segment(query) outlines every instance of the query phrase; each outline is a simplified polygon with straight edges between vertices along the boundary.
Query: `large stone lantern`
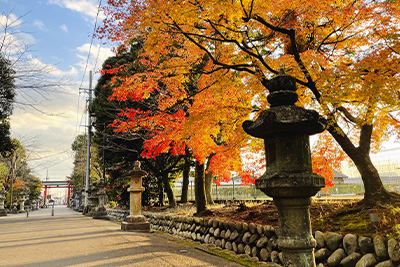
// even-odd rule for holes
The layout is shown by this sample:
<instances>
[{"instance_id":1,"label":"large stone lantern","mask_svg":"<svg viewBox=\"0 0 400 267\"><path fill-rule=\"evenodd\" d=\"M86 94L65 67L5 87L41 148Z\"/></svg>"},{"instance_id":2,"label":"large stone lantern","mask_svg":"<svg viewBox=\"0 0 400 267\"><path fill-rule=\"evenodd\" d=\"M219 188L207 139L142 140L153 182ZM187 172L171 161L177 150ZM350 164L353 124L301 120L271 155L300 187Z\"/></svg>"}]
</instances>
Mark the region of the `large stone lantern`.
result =
<instances>
[{"instance_id":1,"label":"large stone lantern","mask_svg":"<svg viewBox=\"0 0 400 267\"><path fill-rule=\"evenodd\" d=\"M4 206L4 202L6 197L4 196L6 196L6 192L4 187L2 187L2 189L0 191L0 216L7 216L7 213Z\"/></svg>"},{"instance_id":2,"label":"large stone lantern","mask_svg":"<svg viewBox=\"0 0 400 267\"><path fill-rule=\"evenodd\" d=\"M146 218L141 214L141 207L142 209L141 200L141 195L144 190L142 183L142 178L148 174L145 171L140 169L140 161L135 161L134 165L134 169L126 174L127 177L130 177L131 181L130 182L130 186L127 191L130 192L130 215L123 221L121 225L121 229L125 231L150 231L150 223L146 222Z\"/></svg>"},{"instance_id":3,"label":"large stone lantern","mask_svg":"<svg viewBox=\"0 0 400 267\"><path fill-rule=\"evenodd\" d=\"M309 211L310 198L318 192L325 184L324 178L312 172L312 167L309 136L324 131L326 126L320 119L319 113L293 105L299 100L296 91L296 82L294 78L286 74L281 70L280 74L271 79L269 85L270 94L266 97L270 105L270 109L263 111L255 121L244 121L243 126L244 131L252 136L264 139L266 154L266 171L264 175L256 180L256 187L269 196L273 197L274 202L278 209L280 224L278 246L282 249L282 253L284 266L296 266L300 267L315 266L314 251L316 243L312 236Z\"/></svg>"}]
</instances>

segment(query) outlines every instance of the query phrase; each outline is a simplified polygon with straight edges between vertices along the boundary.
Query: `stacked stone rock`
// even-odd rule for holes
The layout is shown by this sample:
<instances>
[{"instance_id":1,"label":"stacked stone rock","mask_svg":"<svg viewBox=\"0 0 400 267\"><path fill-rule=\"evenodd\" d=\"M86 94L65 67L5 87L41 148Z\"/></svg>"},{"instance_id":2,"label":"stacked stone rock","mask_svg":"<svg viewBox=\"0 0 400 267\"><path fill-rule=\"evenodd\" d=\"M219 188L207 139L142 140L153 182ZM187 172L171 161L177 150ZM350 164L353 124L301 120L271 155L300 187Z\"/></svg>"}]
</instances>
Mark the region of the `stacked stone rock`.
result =
<instances>
[{"instance_id":1,"label":"stacked stone rock","mask_svg":"<svg viewBox=\"0 0 400 267\"><path fill-rule=\"evenodd\" d=\"M129 214L129 210L111 209L107 209L107 216L111 219L118 220L116 221L121 221L126 218Z\"/></svg>"},{"instance_id":2,"label":"stacked stone rock","mask_svg":"<svg viewBox=\"0 0 400 267\"><path fill-rule=\"evenodd\" d=\"M367 267L371 266L384 267L391 267L400 266L400 247L399 242L392 238L388 240L380 236L370 237L357 236L353 234L346 234L344 237L340 234L331 232L323 233L319 231L315 231L315 238L317 242L317 246L315 254L316 262L319 263L318 267L323 267L326 262L327 266L360 267Z\"/></svg>"},{"instance_id":3,"label":"stacked stone rock","mask_svg":"<svg viewBox=\"0 0 400 267\"><path fill-rule=\"evenodd\" d=\"M233 251L238 254L246 254L260 261L272 263L277 266L281 266L281 252L276 243L278 236L273 226L265 225L257 225L253 223L243 223L223 221L216 219L206 219L195 217L144 212L143 214L151 224L152 230L167 232L174 235L208 244L212 244L226 250ZM337 233L329 232L323 233L317 230L314 235L317 245L315 252L315 256L317 267L322 267L326 266L333 267L337 266L348 267L396 267L400 266L400 247L399 240L391 238L388 240L380 236L368 237L358 236L351 234L342 235ZM107 209L108 216L117 220L122 220L130 213L128 211L113 209Z\"/></svg>"},{"instance_id":4,"label":"stacked stone rock","mask_svg":"<svg viewBox=\"0 0 400 267\"><path fill-rule=\"evenodd\" d=\"M257 259L257 260L274 263L278 266L281 262L281 252L278 248L276 241L277 237L274 227L267 225L263 226L252 223L246 223L222 221L215 219L208 220L203 218L149 213L144 213L151 225L153 230L163 231L199 242L209 244L213 244L217 247L231 251L233 251L237 254L246 254Z\"/></svg>"}]
</instances>

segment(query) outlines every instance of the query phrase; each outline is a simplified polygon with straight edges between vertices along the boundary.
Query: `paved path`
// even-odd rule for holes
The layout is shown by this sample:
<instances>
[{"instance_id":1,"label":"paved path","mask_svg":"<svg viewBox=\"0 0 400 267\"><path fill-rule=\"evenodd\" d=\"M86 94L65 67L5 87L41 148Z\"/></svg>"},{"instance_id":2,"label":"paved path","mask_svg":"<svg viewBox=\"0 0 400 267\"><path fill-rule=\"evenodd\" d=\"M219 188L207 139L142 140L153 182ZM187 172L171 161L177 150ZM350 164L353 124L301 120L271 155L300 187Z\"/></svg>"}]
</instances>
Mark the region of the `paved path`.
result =
<instances>
[{"instance_id":1,"label":"paved path","mask_svg":"<svg viewBox=\"0 0 400 267\"><path fill-rule=\"evenodd\" d=\"M27 218L25 214L10 214L5 217L0 217L0 266L39 266L43 267L50 266L54 267L61 266L125 266L166 267L179 266L183 267L200 266L221 266L238 267L243 265L226 261L223 259L177 242L168 240L156 234L144 233L124 232L120 231L120 224L111 221L95 220L75 212L64 206L55 206L55 216L51 216L51 208L31 212Z\"/></svg>"}]
</instances>

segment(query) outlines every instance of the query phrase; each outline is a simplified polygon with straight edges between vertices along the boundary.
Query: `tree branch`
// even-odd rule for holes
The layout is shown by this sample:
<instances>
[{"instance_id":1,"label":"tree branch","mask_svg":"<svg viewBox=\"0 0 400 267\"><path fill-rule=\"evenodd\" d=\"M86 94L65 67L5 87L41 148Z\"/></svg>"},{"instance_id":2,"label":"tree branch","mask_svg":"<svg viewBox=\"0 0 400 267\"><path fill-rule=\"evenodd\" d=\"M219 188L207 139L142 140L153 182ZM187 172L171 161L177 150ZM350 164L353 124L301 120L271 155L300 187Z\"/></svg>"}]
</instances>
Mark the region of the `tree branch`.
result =
<instances>
[{"instance_id":1,"label":"tree branch","mask_svg":"<svg viewBox=\"0 0 400 267\"><path fill-rule=\"evenodd\" d=\"M341 112L342 112L342 113L345 117L347 119L351 122L356 123L357 118L352 115L347 109L342 106L340 106L340 107L336 109Z\"/></svg>"}]
</instances>

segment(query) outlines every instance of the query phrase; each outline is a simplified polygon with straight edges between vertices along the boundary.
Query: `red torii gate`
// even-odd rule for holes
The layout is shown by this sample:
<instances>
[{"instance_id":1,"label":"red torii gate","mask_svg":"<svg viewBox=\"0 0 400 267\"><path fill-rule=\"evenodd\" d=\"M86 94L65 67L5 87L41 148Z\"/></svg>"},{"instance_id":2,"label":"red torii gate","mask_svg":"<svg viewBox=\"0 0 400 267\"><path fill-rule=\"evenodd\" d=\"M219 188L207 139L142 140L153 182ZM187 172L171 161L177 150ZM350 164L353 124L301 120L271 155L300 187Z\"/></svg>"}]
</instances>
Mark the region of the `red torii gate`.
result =
<instances>
[{"instance_id":1,"label":"red torii gate","mask_svg":"<svg viewBox=\"0 0 400 267\"><path fill-rule=\"evenodd\" d=\"M42 181L43 186L44 190L44 205L46 205L47 197L47 189L50 188L68 188L68 193L67 204L69 207L70 203L70 196L72 185L67 181Z\"/></svg>"}]
</instances>

